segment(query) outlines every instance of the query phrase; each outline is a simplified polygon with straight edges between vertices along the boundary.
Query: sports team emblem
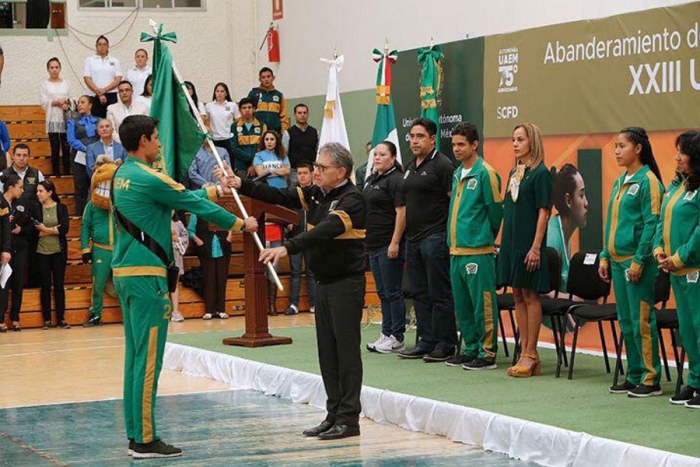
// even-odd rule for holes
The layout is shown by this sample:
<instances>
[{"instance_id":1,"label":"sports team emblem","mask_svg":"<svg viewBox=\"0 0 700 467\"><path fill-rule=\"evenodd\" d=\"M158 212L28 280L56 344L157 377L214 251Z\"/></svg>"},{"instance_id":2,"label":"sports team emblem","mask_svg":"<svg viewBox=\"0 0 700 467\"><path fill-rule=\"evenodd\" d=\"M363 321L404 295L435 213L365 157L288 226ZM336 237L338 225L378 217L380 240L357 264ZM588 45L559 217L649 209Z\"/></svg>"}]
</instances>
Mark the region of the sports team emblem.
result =
<instances>
[{"instance_id":1,"label":"sports team emblem","mask_svg":"<svg viewBox=\"0 0 700 467\"><path fill-rule=\"evenodd\" d=\"M700 272L696 271L686 275L687 281L689 283L697 283L698 281L699 273Z\"/></svg>"},{"instance_id":2,"label":"sports team emblem","mask_svg":"<svg viewBox=\"0 0 700 467\"><path fill-rule=\"evenodd\" d=\"M471 190L475 190L477 186L478 182L477 179L473 178L467 182L467 189Z\"/></svg>"},{"instance_id":3,"label":"sports team emblem","mask_svg":"<svg viewBox=\"0 0 700 467\"><path fill-rule=\"evenodd\" d=\"M683 199L686 201L690 201L693 200L697 192L695 189L694 191L688 192L685 195Z\"/></svg>"},{"instance_id":4,"label":"sports team emblem","mask_svg":"<svg viewBox=\"0 0 700 467\"><path fill-rule=\"evenodd\" d=\"M279 97L277 96L273 96L273 101L275 102L279 102Z\"/></svg>"},{"instance_id":5,"label":"sports team emblem","mask_svg":"<svg viewBox=\"0 0 700 467\"><path fill-rule=\"evenodd\" d=\"M473 275L477 274L478 270L478 264L476 263L468 263L466 266L466 270L468 275Z\"/></svg>"},{"instance_id":6,"label":"sports team emblem","mask_svg":"<svg viewBox=\"0 0 700 467\"><path fill-rule=\"evenodd\" d=\"M636 196L639 190L639 184L635 184L631 185L628 191L628 194L631 196Z\"/></svg>"},{"instance_id":7,"label":"sports team emblem","mask_svg":"<svg viewBox=\"0 0 700 467\"><path fill-rule=\"evenodd\" d=\"M243 131L243 127L242 126L238 126L237 128L237 132L240 133Z\"/></svg>"}]
</instances>

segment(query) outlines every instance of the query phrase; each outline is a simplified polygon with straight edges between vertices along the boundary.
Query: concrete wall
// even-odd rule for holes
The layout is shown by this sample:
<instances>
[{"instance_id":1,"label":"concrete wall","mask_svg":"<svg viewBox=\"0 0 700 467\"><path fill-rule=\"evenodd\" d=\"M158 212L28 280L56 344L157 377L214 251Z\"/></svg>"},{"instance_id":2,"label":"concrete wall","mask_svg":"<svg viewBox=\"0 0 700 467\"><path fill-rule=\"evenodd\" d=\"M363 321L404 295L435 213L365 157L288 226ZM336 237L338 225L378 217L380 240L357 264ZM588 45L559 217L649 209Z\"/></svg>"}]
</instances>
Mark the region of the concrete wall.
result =
<instances>
[{"instance_id":1,"label":"concrete wall","mask_svg":"<svg viewBox=\"0 0 700 467\"><path fill-rule=\"evenodd\" d=\"M205 9L192 11L140 10L135 16L127 17L131 11L90 8L78 9L78 0L67 0L66 19L71 27L88 35L69 30L67 35L15 35L5 34L26 34L31 31L0 31L0 43L5 53L5 64L0 91L0 105L37 104L39 84L47 77L45 65L50 57L57 56L63 64L62 76L69 80L75 95L83 94L82 74L84 57L94 54L94 44L97 36L118 27L115 31L108 34L111 43L110 54L119 58L125 71L134 64L133 56L136 49L142 47L152 53L152 45L139 43L141 31L150 31L148 19L164 23L166 31L176 31L179 43L169 46L177 65L185 79L195 82L200 98L210 101L214 84L219 81L227 82L235 98L244 96L256 81L256 47L257 37L255 17L256 4L254 0L205 0Z\"/></svg>"}]
</instances>

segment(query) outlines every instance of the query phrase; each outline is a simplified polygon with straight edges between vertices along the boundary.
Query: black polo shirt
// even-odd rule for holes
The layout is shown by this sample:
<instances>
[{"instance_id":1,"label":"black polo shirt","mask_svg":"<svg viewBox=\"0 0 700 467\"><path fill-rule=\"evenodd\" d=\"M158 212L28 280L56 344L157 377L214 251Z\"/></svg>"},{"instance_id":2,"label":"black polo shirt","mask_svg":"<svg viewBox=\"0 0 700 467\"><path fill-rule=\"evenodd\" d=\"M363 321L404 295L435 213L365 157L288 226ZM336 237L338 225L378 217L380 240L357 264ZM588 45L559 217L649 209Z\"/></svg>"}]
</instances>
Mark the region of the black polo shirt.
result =
<instances>
[{"instance_id":1,"label":"black polo shirt","mask_svg":"<svg viewBox=\"0 0 700 467\"><path fill-rule=\"evenodd\" d=\"M370 177L364 187L363 194L367 211L365 223L366 233L366 247L372 249L389 245L394 233L396 218L396 207L405 206L403 191L403 172L396 166L382 175L376 173Z\"/></svg>"},{"instance_id":2,"label":"black polo shirt","mask_svg":"<svg viewBox=\"0 0 700 467\"><path fill-rule=\"evenodd\" d=\"M430 235L446 231L450 199L448 194L451 190L452 178L455 167L450 159L445 155L434 150L431 154L426 157L420 165L416 167L417 158L407 168L404 175L404 192L406 207L406 236L409 241L416 242Z\"/></svg>"}]
</instances>

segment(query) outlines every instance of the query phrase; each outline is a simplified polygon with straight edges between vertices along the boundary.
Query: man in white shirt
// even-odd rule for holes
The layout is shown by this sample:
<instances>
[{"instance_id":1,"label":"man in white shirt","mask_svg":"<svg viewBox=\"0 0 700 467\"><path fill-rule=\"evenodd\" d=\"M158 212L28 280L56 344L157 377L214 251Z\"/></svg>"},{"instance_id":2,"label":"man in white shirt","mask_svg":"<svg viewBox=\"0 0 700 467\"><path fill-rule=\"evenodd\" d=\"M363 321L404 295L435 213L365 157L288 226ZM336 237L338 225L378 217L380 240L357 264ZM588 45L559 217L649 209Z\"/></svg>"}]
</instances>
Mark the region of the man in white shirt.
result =
<instances>
[{"instance_id":1,"label":"man in white shirt","mask_svg":"<svg viewBox=\"0 0 700 467\"><path fill-rule=\"evenodd\" d=\"M131 83L133 87L134 96L141 96L144 90L145 82L148 76L152 74L152 70L151 66L147 65L148 57L148 52L144 49L138 49L135 53L135 66L129 69L126 74L125 79Z\"/></svg>"},{"instance_id":2,"label":"man in white shirt","mask_svg":"<svg viewBox=\"0 0 700 467\"><path fill-rule=\"evenodd\" d=\"M120 142L118 131L122 122L127 116L136 115L148 115L149 111L145 104L133 99L133 89L132 84L128 81L121 81L118 87L118 91L120 102L110 105L107 109L107 119L111 121L113 125L113 140Z\"/></svg>"}]
</instances>

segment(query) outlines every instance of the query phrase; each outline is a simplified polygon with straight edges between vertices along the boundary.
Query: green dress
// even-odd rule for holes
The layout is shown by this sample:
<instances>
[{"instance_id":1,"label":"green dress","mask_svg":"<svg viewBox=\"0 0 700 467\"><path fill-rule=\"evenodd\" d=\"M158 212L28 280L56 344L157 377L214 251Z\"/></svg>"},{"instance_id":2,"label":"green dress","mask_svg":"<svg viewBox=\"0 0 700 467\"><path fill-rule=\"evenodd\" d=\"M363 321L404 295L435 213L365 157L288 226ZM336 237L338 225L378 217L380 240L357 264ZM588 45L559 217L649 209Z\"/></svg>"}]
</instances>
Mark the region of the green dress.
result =
<instances>
[{"instance_id":1,"label":"green dress","mask_svg":"<svg viewBox=\"0 0 700 467\"><path fill-rule=\"evenodd\" d=\"M504 224L498 261L497 277L499 286L507 285L513 287L533 290L544 293L549 292L550 282L548 266L545 249L547 241L545 232L541 245L541 256L540 267L531 273L527 271L524 262L525 258L531 247L536 231L539 208L551 208L552 177L542 162L534 168L526 168L518 189L517 201L513 201L513 193L511 193L511 180L516 173L516 169L512 170L509 176L504 202Z\"/></svg>"}]
</instances>

